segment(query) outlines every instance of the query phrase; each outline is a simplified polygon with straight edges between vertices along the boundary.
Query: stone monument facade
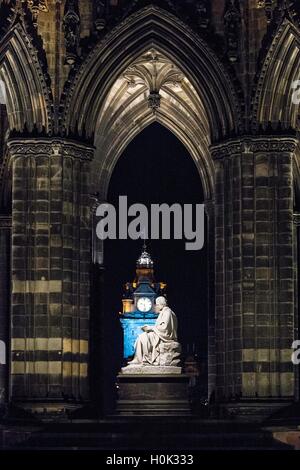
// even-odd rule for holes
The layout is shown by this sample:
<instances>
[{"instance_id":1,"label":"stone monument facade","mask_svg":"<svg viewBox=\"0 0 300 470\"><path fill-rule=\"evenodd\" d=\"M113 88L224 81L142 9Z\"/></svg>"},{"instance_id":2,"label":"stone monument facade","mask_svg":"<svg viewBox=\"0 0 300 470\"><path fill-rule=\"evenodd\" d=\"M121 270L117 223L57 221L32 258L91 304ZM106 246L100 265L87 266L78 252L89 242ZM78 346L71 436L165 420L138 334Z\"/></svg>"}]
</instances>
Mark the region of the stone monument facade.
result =
<instances>
[{"instance_id":1,"label":"stone monument facade","mask_svg":"<svg viewBox=\"0 0 300 470\"><path fill-rule=\"evenodd\" d=\"M164 125L180 139L189 151L198 170L204 192L208 223L209 260L207 270L209 279L208 334L208 368L209 396L218 406L231 409L237 415L251 412L254 405L265 415L300 398L299 368L291 362L292 343L299 338L299 224L295 222L300 209L299 102L294 94L299 78L300 48L300 1L185 0L181 2L169 0L43 1L5 0L0 3L0 247L1 251L0 296L0 341L6 342L6 364L0 364L1 401L35 411L63 413L67 408L80 406L96 395L89 373L97 361L91 352L95 350L95 331L101 331L101 311L98 315L89 293L97 291L99 306L103 295L103 249L95 238L94 199L106 200L109 183L115 165L127 144L144 128L154 122ZM168 351L159 351L162 359Z\"/></svg>"}]
</instances>

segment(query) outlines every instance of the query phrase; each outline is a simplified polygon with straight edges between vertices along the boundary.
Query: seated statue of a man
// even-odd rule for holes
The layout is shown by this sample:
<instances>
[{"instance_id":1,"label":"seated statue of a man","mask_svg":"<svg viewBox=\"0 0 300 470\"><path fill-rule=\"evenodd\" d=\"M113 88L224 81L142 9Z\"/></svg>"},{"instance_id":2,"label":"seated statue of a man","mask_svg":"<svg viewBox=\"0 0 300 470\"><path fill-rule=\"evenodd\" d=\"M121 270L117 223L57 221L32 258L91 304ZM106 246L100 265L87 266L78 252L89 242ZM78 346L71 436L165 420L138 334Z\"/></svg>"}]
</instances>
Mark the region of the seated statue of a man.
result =
<instances>
[{"instance_id":1,"label":"seated statue of a man","mask_svg":"<svg viewBox=\"0 0 300 470\"><path fill-rule=\"evenodd\" d=\"M177 340L177 318L175 314L167 305L166 297L158 297L156 300L155 310L158 315L155 325L150 327L146 325L142 327L143 332L137 339L135 345L135 354L133 359L128 365L145 365L168 366L178 366L180 359L181 347Z\"/></svg>"}]
</instances>

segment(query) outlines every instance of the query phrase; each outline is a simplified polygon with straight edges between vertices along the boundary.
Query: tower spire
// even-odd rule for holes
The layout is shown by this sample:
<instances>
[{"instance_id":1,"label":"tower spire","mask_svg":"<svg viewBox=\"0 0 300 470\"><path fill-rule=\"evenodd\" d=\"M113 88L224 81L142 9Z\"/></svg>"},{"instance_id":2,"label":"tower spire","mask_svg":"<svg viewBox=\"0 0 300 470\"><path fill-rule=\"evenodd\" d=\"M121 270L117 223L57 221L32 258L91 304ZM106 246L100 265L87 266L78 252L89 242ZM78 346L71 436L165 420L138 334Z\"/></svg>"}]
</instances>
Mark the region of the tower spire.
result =
<instances>
[{"instance_id":1,"label":"tower spire","mask_svg":"<svg viewBox=\"0 0 300 470\"><path fill-rule=\"evenodd\" d=\"M144 242L143 245L143 251L145 252L147 251L146 236L145 231L143 231Z\"/></svg>"},{"instance_id":2,"label":"tower spire","mask_svg":"<svg viewBox=\"0 0 300 470\"><path fill-rule=\"evenodd\" d=\"M153 268L153 260L152 260L150 255L147 250L146 237L144 239L143 245L142 252L140 256L137 261L137 267L144 267Z\"/></svg>"}]
</instances>

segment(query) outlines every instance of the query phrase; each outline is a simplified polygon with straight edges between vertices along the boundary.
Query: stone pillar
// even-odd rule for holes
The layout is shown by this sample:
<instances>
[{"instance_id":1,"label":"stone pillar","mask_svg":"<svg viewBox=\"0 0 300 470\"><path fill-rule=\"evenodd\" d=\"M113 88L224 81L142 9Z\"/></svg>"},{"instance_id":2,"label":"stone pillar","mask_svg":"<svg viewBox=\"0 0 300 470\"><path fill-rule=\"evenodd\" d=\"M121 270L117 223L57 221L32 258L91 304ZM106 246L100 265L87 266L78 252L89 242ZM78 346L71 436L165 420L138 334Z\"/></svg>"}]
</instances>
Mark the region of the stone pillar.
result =
<instances>
[{"instance_id":1,"label":"stone pillar","mask_svg":"<svg viewBox=\"0 0 300 470\"><path fill-rule=\"evenodd\" d=\"M294 339L296 340L300 339L300 325L299 298L300 294L299 287L299 277L300 247L300 213L294 213L294 254L295 276L294 280L295 286L295 315L294 326L295 324L294 333ZM295 397L298 402L300 399L300 379L299 366L295 366Z\"/></svg>"},{"instance_id":2,"label":"stone pillar","mask_svg":"<svg viewBox=\"0 0 300 470\"><path fill-rule=\"evenodd\" d=\"M0 217L0 407L5 403L8 397L8 355L9 333L9 307L10 285L10 249L11 227L11 217L2 215Z\"/></svg>"},{"instance_id":3,"label":"stone pillar","mask_svg":"<svg viewBox=\"0 0 300 470\"><path fill-rule=\"evenodd\" d=\"M216 234L216 388L218 401L271 398L292 400L294 396L294 372L291 360L291 348L294 332L294 272L293 189L292 160L296 142L295 138L266 136L256 138L252 137L229 141L213 148L212 153L215 160L216 176L215 212Z\"/></svg>"},{"instance_id":4,"label":"stone pillar","mask_svg":"<svg viewBox=\"0 0 300 470\"><path fill-rule=\"evenodd\" d=\"M91 241L89 186L90 161L93 155L92 149L78 143L62 140L40 139L13 139L8 142L12 168L12 265L11 334L11 400L25 403L62 400L67 402L84 401L89 398L88 374L90 277Z\"/></svg>"},{"instance_id":5,"label":"stone pillar","mask_svg":"<svg viewBox=\"0 0 300 470\"><path fill-rule=\"evenodd\" d=\"M91 197L92 231L92 258L91 281L91 328L90 351L90 369L91 397L99 415L103 415L104 391L103 385L105 352L104 349L104 309L103 303L104 283L104 251L103 241L97 238L96 231L96 227L99 220L96 216L96 210L102 201L95 195Z\"/></svg>"},{"instance_id":6,"label":"stone pillar","mask_svg":"<svg viewBox=\"0 0 300 470\"><path fill-rule=\"evenodd\" d=\"M104 262L104 242L97 237L96 232L97 224L99 220L96 215L97 208L102 204L106 202L102 200L96 195L91 195L90 198L91 207L92 227L93 227L92 234L92 261L93 265L99 266L103 266Z\"/></svg>"},{"instance_id":7,"label":"stone pillar","mask_svg":"<svg viewBox=\"0 0 300 470\"><path fill-rule=\"evenodd\" d=\"M207 218L206 236L208 247L208 251L207 255L208 261L207 269L208 273L208 394L209 400L213 403L215 398L214 393L216 385L216 381L215 340L215 327L216 323L215 318L215 244L215 219L214 212L215 200L209 200L205 202L205 207Z\"/></svg>"}]
</instances>

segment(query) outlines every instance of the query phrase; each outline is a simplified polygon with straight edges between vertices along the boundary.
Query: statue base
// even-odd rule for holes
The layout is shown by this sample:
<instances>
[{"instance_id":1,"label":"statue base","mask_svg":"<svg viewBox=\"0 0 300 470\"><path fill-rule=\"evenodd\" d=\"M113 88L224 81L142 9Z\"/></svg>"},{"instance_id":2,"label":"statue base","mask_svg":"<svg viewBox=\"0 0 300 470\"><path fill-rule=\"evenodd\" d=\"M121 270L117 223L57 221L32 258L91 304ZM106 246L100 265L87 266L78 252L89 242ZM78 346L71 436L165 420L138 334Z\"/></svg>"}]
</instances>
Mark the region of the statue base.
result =
<instances>
[{"instance_id":1,"label":"statue base","mask_svg":"<svg viewBox=\"0 0 300 470\"><path fill-rule=\"evenodd\" d=\"M130 374L137 375L141 374L146 375L155 375L176 374L181 374L182 372L182 368L177 366L166 366L140 365L133 365L129 364L121 369L121 374Z\"/></svg>"},{"instance_id":2,"label":"statue base","mask_svg":"<svg viewBox=\"0 0 300 470\"><path fill-rule=\"evenodd\" d=\"M177 415L190 415L190 407L188 397L188 389L189 377L181 373L181 367L137 366L126 366L117 377L118 394L117 407L117 413L121 415Z\"/></svg>"}]
</instances>

